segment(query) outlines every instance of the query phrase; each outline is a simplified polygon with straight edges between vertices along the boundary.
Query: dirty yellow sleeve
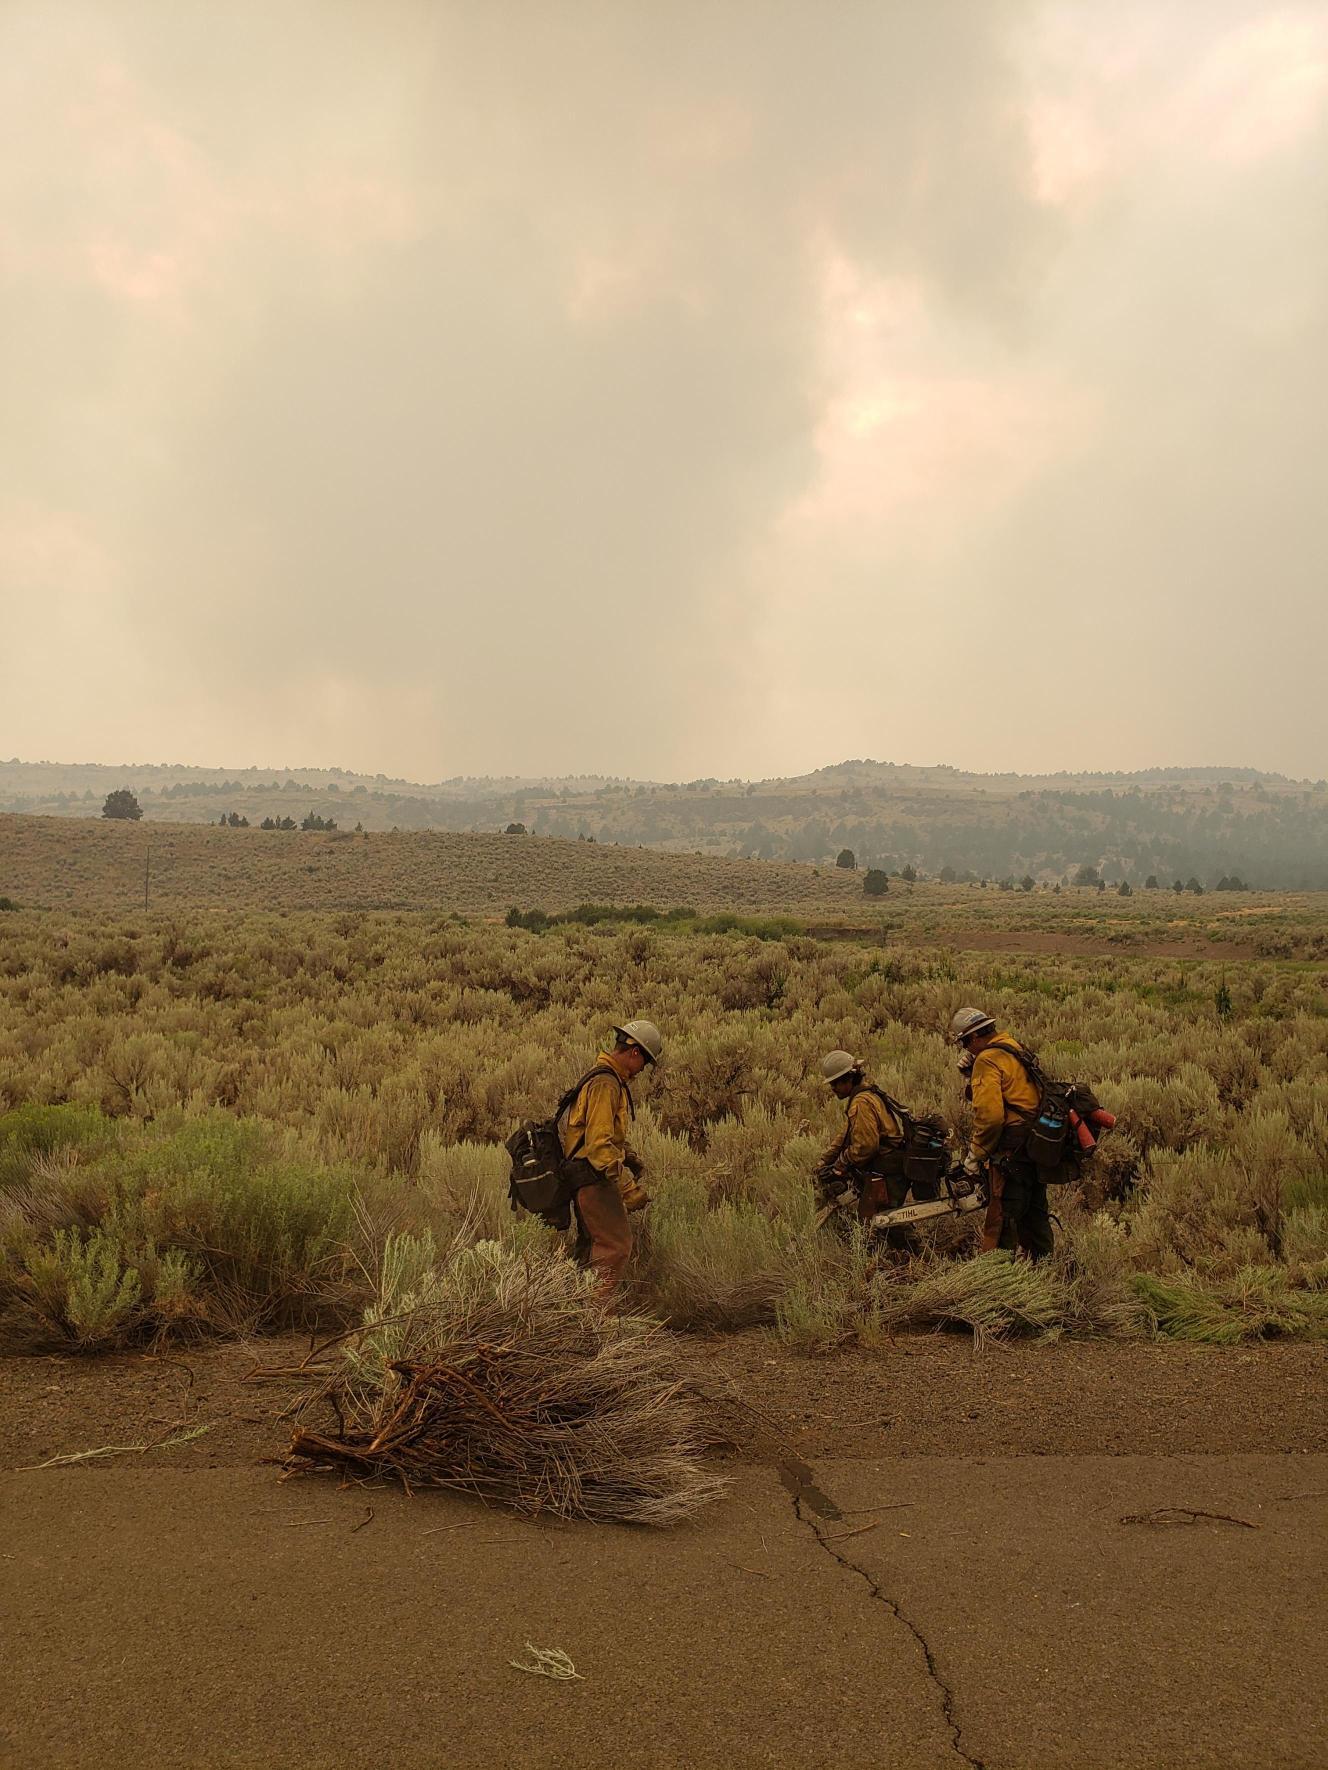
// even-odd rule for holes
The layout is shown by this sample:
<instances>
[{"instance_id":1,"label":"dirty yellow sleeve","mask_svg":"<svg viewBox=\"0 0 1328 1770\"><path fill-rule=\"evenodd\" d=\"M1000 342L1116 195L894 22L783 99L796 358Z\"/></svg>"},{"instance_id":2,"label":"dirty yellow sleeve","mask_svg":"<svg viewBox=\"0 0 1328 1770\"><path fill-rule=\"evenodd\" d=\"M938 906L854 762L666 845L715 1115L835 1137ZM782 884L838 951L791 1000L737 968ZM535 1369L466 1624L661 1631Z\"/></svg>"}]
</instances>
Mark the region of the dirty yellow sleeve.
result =
<instances>
[{"instance_id":1,"label":"dirty yellow sleeve","mask_svg":"<svg viewBox=\"0 0 1328 1770\"><path fill-rule=\"evenodd\" d=\"M851 1098L847 1110L848 1129L844 1149L844 1160L852 1166L865 1166L879 1151L882 1139L882 1119L881 1104L873 1095L863 1092Z\"/></svg>"},{"instance_id":2,"label":"dirty yellow sleeve","mask_svg":"<svg viewBox=\"0 0 1328 1770\"><path fill-rule=\"evenodd\" d=\"M570 1151L582 1157L607 1179L616 1181L622 1172L626 1151L625 1120L625 1102L621 1085L613 1076L600 1075L593 1078L583 1090L570 1115L568 1130L580 1132L580 1148L569 1139Z\"/></svg>"},{"instance_id":3,"label":"dirty yellow sleeve","mask_svg":"<svg viewBox=\"0 0 1328 1770\"><path fill-rule=\"evenodd\" d=\"M1039 1091L1013 1053L988 1048L977 1055L970 1075L974 1124L969 1151L980 1160L989 1160L996 1149L1005 1125L1028 1120L1037 1110ZM1010 1034L998 1033L1000 1039L1009 1039Z\"/></svg>"},{"instance_id":4,"label":"dirty yellow sleeve","mask_svg":"<svg viewBox=\"0 0 1328 1770\"><path fill-rule=\"evenodd\" d=\"M971 1074L971 1090L973 1117L970 1153L980 1161L989 1161L996 1150L1005 1122L1005 1105L1001 1071L994 1056L981 1053L975 1060Z\"/></svg>"}]
</instances>

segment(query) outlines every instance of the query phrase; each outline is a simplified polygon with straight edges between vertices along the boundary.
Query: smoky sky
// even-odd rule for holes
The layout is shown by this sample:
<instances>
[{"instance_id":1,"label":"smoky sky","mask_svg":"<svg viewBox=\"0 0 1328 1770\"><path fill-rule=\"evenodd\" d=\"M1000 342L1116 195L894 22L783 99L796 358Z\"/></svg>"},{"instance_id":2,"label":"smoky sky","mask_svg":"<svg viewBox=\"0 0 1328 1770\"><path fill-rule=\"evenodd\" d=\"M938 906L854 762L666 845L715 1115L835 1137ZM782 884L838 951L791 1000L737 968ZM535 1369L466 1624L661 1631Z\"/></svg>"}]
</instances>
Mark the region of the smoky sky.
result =
<instances>
[{"instance_id":1,"label":"smoky sky","mask_svg":"<svg viewBox=\"0 0 1328 1770\"><path fill-rule=\"evenodd\" d=\"M10 1L0 9L0 752L32 758L337 765L428 780L464 773L605 772L660 779L785 773L854 755L1030 771L1213 762L1328 773L1322 662L1328 637L1328 140L1328 4L962 0L460 3Z\"/></svg>"}]
</instances>

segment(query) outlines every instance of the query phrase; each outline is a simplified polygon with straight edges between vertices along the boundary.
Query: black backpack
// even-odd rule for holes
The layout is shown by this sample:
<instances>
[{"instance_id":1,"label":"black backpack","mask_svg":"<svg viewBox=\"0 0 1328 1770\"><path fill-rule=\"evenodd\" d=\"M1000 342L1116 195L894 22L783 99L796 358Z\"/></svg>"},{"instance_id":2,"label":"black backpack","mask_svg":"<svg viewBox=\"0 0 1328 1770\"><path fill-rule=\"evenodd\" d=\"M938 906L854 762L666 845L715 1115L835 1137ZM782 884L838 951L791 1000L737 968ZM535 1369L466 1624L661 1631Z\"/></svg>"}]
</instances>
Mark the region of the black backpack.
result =
<instances>
[{"instance_id":1,"label":"black backpack","mask_svg":"<svg viewBox=\"0 0 1328 1770\"><path fill-rule=\"evenodd\" d=\"M948 1125L939 1113L918 1117L874 1083L867 1083L867 1089L879 1098L899 1123L903 1137L902 1149L893 1153L900 1173L912 1185L938 1184L949 1166L947 1147Z\"/></svg>"},{"instance_id":2,"label":"black backpack","mask_svg":"<svg viewBox=\"0 0 1328 1770\"><path fill-rule=\"evenodd\" d=\"M1099 1106L1093 1090L1075 1081L1063 1081L1047 1076L1035 1054L1000 1039L986 1046L985 1050L1000 1050L1014 1057L1038 1091L1038 1106L1030 1113L1014 1109L1025 1123L1017 1149L1042 1171L1042 1180L1059 1183L1076 1179L1085 1154L1077 1136L1071 1136L1071 1111L1084 1119Z\"/></svg>"},{"instance_id":3,"label":"black backpack","mask_svg":"<svg viewBox=\"0 0 1328 1770\"><path fill-rule=\"evenodd\" d=\"M509 1208L542 1217L554 1227L567 1228L572 1190L567 1183L566 1166L559 1130L560 1122L589 1082L599 1075L610 1075L622 1085L632 1108L631 1094L615 1070L601 1063L581 1077L560 1099L551 1117L538 1121L525 1119L505 1142L512 1163L509 1184Z\"/></svg>"}]
</instances>

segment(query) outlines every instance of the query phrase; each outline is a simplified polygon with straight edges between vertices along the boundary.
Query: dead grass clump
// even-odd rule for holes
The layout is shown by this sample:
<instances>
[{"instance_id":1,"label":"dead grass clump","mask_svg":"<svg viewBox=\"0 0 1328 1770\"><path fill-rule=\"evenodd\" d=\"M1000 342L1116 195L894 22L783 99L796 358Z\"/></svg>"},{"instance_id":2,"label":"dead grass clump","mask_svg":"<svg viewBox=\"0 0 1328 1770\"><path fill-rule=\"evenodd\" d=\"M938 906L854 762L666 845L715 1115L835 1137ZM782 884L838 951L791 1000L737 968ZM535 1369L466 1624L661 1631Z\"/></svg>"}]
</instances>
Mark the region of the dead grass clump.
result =
<instances>
[{"instance_id":1,"label":"dead grass clump","mask_svg":"<svg viewBox=\"0 0 1328 1770\"><path fill-rule=\"evenodd\" d=\"M660 1199L644 1228L640 1276L652 1309L674 1327L717 1331L771 1323L799 1258L792 1227L750 1203L720 1200L710 1209L701 1183L679 1179Z\"/></svg>"},{"instance_id":2,"label":"dead grass clump","mask_svg":"<svg viewBox=\"0 0 1328 1770\"><path fill-rule=\"evenodd\" d=\"M1064 1281L1048 1266L1014 1259L1000 1250L963 1262L932 1263L923 1260L906 1267L882 1269L877 1281L877 1318L887 1329L960 1327L969 1329L977 1340L1023 1334L1046 1335L1062 1330L1069 1305Z\"/></svg>"},{"instance_id":3,"label":"dead grass clump","mask_svg":"<svg viewBox=\"0 0 1328 1770\"><path fill-rule=\"evenodd\" d=\"M877 1290L872 1283L881 1259L873 1241L853 1227L845 1237L824 1236L801 1244L799 1262L776 1311L776 1333L783 1342L804 1352L821 1351L856 1341L867 1346L876 1342L888 1325L881 1318Z\"/></svg>"},{"instance_id":4,"label":"dead grass clump","mask_svg":"<svg viewBox=\"0 0 1328 1770\"><path fill-rule=\"evenodd\" d=\"M1282 1241L1282 1250L1287 1263L1299 1267L1310 1267L1328 1263L1328 1207L1311 1205L1296 1208L1289 1211L1285 1220Z\"/></svg>"},{"instance_id":5,"label":"dead grass clump","mask_svg":"<svg viewBox=\"0 0 1328 1770\"><path fill-rule=\"evenodd\" d=\"M431 1238L396 1238L385 1253L379 1299L338 1363L300 1404L300 1417L321 1406L335 1415L335 1425L319 1432L301 1423L294 1432L288 1459L290 1470L339 1469L360 1477L389 1477L408 1486L450 1487L530 1515L547 1512L566 1519L664 1526L680 1521L717 1497L723 1486L701 1463L702 1436L691 1401L654 1322L607 1316L594 1305L586 1278L565 1259L520 1257L490 1242L452 1250L439 1267L430 1267Z\"/></svg>"},{"instance_id":6,"label":"dead grass clump","mask_svg":"<svg viewBox=\"0 0 1328 1770\"><path fill-rule=\"evenodd\" d=\"M437 1218L439 1226L458 1227L465 1221L473 1225L479 1237L505 1240L515 1222L508 1199L510 1160L505 1147L462 1142L449 1144L430 1131L421 1140L418 1188L421 1198Z\"/></svg>"},{"instance_id":7,"label":"dead grass clump","mask_svg":"<svg viewBox=\"0 0 1328 1770\"><path fill-rule=\"evenodd\" d=\"M1135 1286L1128 1241L1117 1222L1105 1212L1077 1220L1067 1211L1063 1234L1058 1243L1055 1261L1066 1287L1065 1331L1077 1337L1136 1337L1152 1333L1154 1322Z\"/></svg>"}]
</instances>

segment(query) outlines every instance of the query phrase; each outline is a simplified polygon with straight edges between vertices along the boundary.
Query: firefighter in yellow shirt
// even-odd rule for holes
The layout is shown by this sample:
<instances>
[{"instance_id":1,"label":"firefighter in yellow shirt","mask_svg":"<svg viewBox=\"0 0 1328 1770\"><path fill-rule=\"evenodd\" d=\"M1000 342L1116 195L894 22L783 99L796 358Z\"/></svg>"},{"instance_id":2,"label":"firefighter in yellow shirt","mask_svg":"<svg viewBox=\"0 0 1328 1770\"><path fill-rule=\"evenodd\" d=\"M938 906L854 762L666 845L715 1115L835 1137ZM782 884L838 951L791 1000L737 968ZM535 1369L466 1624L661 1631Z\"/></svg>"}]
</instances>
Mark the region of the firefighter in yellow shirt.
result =
<instances>
[{"instance_id":1,"label":"firefighter in yellow shirt","mask_svg":"<svg viewBox=\"0 0 1328 1770\"><path fill-rule=\"evenodd\" d=\"M821 1072L835 1096L846 1103L845 1131L821 1154L820 1171L831 1184L850 1180L858 1190L858 1219L865 1223L877 1212L905 1202L909 1188L903 1174L906 1135L903 1125L881 1092L867 1080L862 1066L850 1053L837 1049L822 1059Z\"/></svg>"},{"instance_id":2,"label":"firefighter in yellow shirt","mask_svg":"<svg viewBox=\"0 0 1328 1770\"><path fill-rule=\"evenodd\" d=\"M629 1143L629 1129L634 1110L629 1083L657 1061L662 1051L662 1037L653 1022L637 1019L616 1026L613 1051L601 1051L559 1125L565 1173L573 1190L573 1205L578 1229L577 1258L598 1274L600 1299L608 1299L617 1287L632 1251L633 1239L628 1213L643 1207L649 1200L639 1181L643 1166Z\"/></svg>"},{"instance_id":3,"label":"firefighter in yellow shirt","mask_svg":"<svg viewBox=\"0 0 1328 1770\"><path fill-rule=\"evenodd\" d=\"M1023 1152L1029 1126L1038 1113L1040 1093L1020 1055L1028 1052L1009 1032L998 1029L994 1017L977 1008L959 1009L951 1021L951 1038L972 1061L967 1084L973 1110L973 1125L964 1170L972 1179L986 1178L988 1205L981 1242L984 1252L999 1247L1017 1251L1034 1262L1047 1257L1054 1247L1045 1180L1035 1164Z\"/></svg>"}]
</instances>

